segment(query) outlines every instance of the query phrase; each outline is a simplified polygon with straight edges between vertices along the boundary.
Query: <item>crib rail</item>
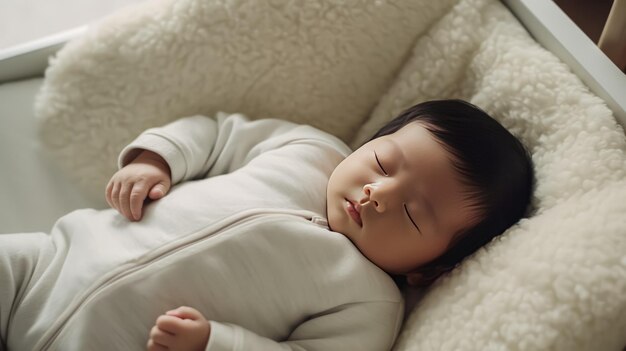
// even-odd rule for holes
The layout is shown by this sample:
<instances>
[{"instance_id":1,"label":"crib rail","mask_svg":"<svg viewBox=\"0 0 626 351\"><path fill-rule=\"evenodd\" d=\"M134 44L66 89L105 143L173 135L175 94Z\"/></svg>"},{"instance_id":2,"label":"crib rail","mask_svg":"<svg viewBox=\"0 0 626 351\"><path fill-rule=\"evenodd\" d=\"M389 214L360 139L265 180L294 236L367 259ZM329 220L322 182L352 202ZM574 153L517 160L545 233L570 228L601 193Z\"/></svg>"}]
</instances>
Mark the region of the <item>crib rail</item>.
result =
<instances>
[{"instance_id":1,"label":"crib rail","mask_svg":"<svg viewBox=\"0 0 626 351\"><path fill-rule=\"evenodd\" d=\"M43 75L48 64L48 58L62 48L66 42L82 34L87 29L87 25L66 31L2 50L0 50L0 84L6 83L13 81L35 77Z\"/></svg>"},{"instance_id":2,"label":"crib rail","mask_svg":"<svg viewBox=\"0 0 626 351\"><path fill-rule=\"evenodd\" d=\"M538 0L501 0L504 3L538 42L557 56L570 67L593 92L603 99L614 113L616 118L625 130L626 128L626 76L601 50L596 44L592 42L576 24L552 1Z\"/></svg>"},{"instance_id":3,"label":"crib rail","mask_svg":"<svg viewBox=\"0 0 626 351\"><path fill-rule=\"evenodd\" d=\"M603 30L599 39L598 45L607 55L622 71L626 72L626 0L614 0L612 7Z\"/></svg>"}]
</instances>

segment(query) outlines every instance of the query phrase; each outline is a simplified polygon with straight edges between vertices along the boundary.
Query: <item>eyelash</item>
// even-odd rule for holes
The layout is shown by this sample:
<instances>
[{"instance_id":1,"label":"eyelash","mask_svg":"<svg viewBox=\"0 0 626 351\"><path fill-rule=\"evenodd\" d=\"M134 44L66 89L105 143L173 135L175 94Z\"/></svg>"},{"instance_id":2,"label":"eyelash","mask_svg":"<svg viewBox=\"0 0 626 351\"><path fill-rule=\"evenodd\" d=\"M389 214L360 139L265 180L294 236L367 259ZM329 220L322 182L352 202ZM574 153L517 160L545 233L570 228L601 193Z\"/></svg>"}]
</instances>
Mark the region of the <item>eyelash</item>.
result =
<instances>
[{"instance_id":1,"label":"eyelash","mask_svg":"<svg viewBox=\"0 0 626 351\"><path fill-rule=\"evenodd\" d=\"M377 164L378 162L378 165L382 171L385 176L388 175L388 174L384 168L379 160L375 151L374 150L374 154Z\"/></svg>"},{"instance_id":2,"label":"eyelash","mask_svg":"<svg viewBox=\"0 0 626 351\"><path fill-rule=\"evenodd\" d=\"M409 213L406 204L403 205L406 213L408 217L413 224L418 230L420 234L422 234L421 230L418 225L414 222Z\"/></svg>"}]
</instances>

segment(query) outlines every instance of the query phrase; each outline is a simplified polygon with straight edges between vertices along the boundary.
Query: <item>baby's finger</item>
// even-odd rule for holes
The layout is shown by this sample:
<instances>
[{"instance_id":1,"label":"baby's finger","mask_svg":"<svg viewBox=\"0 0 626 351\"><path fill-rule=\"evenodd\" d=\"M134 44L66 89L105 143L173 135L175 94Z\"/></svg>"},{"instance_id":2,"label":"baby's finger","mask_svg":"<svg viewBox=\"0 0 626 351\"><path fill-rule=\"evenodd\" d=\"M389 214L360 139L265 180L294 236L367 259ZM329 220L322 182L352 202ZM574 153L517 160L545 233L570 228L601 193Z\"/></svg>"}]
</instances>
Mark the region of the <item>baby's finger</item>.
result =
<instances>
[{"instance_id":1,"label":"baby's finger","mask_svg":"<svg viewBox=\"0 0 626 351\"><path fill-rule=\"evenodd\" d=\"M157 184L153 186L149 193L149 195L150 199L155 200L162 198L167 192L168 188L165 184L161 183L157 183Z\"/></svg>"},{"instance_id":2,"label":"baby's finger","mask_svg":"<svg viewBox=\"0 0 626 351\"><path fill-rule=\"evenodd\" d=\"M148 188L144 182L138 182L133 185L130 196L130 209L132 216L135 220L139 220L141 217L143 203L147 195Z\"/></svg>"},{"instance_id":3,"label":"baby's finger","mask_svg":"<svg viewBox=\"0 0 626 351\"><path fill-rule=\"evenodd\" d=\"M175 338L174 334L168 332L161 329L155 325L153 327L150 332L150 337L155 343L168 347L172 346L174 344Z\"/></svg>"},{"instance_id":4,"label":"baby's finger","mask_svg":"<svg viewBox=\"0 0 626 351\"><path fill-rule=\"evenodd\" d=\"M111 200L113 204L113 207L119 211L119 194L121 187L120 183L115 181L111 192Z\"/></svg>"},{"instance_id":5,"label":"baby's finger","mask_svg":"<svg viewBox=\"0 0 626 351\"><path fill-rule=\"evenodd\" d=\"M156 326L160 329L167 332L174 334L179 334L183 329L183 320L177 317L173 316L166 315L162 315L157 318L156 322Z\"/></svg>"},{"instance_id":6,"label":"baby's finger","mask_svg":"<svg viewBox=\"0 0 626 351\"><path fill-rule=\"evenodd\" d=\"M119 206L118 210L126 217L130 220L132 220L132 215L130 209L130 192L132 188L133 183L124 182L126 183L122 183L121 189L119 195Z\"/></svg>"},{"instance_id":7,"label":"baby's finger","mask_svg":"<svg viewBox=\"0 0 626 351\"><path fill-rule=\"evenodd\" d=\"M185 306L181 306L177 308L177 309L169 311L166 312L167 315L175 316L182 319L186 319L197 320L203 318L203 315L197 310L191 307Z\"/></svg>"},{"instance_id":8,"label":"baby's finger","mask_svg":"<svg viewBox=\"0 0 626 351\"><path fill-rule=\"evenodd\" d=\"M113 187L113 180L110 180L107 185L105 191L105 199L111 208L113 205L111 199L111 194Z\"/></svg>"},{"instance_id":9,"label":"baby's finger","mask_svg":"<svg viewBox=\"0 0 626 351\"><path fill-rule=\"evenodd\" d=\"M149 340L147 343L147 351L167 351L168 349L167 347L159 344L154 341L155 340L150 339Z\"/></svg>"}]
</instances>

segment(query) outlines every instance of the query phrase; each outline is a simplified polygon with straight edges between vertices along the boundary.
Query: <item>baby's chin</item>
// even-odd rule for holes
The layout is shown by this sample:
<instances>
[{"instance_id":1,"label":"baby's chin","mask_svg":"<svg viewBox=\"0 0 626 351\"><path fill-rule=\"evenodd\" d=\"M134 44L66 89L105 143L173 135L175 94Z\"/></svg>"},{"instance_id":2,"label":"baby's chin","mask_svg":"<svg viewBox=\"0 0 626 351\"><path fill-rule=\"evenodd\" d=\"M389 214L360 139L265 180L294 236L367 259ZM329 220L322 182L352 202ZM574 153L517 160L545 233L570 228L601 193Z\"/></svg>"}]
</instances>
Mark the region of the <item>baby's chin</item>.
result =
<instances>
[{"instance_id":1,"label":"baby's chin","mask_svg":"<svg viewBox=\"0 0 626 351\"><path fill-rule=\"evenodd\" d=\"M327 221L329 229L329 230L342 234L340 230L339 231L340 227L335 224L337 223L336 218L332 215L330 211L327 210Z\"/></svg>"},{"instance_id":2,"label":"baby's chin","mask_svg":"<svg viewBox=\"0 0 626 351\"><path fill-rule=\"evenodd\" d=\"M343 235L349 238L350 237L346 234L345 225L346 224L342 223L343 218L338 214L336 209L327 208L327 220L329 228L332 231Z\"/></svg>"}]
</instances>

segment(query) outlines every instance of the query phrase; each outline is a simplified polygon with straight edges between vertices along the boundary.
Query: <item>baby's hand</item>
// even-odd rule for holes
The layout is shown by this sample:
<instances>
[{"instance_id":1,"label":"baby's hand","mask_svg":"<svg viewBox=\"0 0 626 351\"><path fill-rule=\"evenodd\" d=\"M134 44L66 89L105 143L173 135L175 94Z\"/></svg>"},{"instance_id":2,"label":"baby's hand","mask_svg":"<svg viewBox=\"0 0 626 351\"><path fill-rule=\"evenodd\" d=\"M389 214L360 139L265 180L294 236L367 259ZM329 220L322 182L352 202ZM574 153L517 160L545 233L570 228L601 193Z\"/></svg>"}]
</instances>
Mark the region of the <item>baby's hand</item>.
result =
<instances>
[{"instance_id":1,"label":"baby's hand","mask_svg":"<svg viewBox=\"0 0 626 351\"><path fill-rule=\"evenodd\" d=\"M123 215L132 221L141 219L144 200L148 197L154 201L164 196L169 191L171 184L169 164L158 154L145 150L130 163L118 171L113 175L106 188L106 200L111 207L116 209Z\"/></svg>"},{"instance_id":2,"label":"baby's hand","mask_svg":"<svg viewBox=\"0 0 626 351\"><path fill-rule=\"evenodd\" d=\"M151 329L150 336L147 346L148 351L166 350L179 351L204 351L208 343L210 336L210 324L200 312L190 307L182 306L174 310L167 311L165 315L159 316L156 321L156 325Z\"/></svg>"}]
</instances>

